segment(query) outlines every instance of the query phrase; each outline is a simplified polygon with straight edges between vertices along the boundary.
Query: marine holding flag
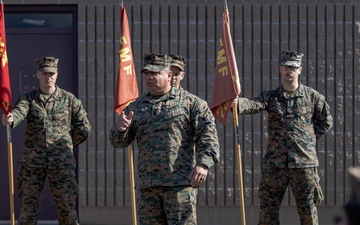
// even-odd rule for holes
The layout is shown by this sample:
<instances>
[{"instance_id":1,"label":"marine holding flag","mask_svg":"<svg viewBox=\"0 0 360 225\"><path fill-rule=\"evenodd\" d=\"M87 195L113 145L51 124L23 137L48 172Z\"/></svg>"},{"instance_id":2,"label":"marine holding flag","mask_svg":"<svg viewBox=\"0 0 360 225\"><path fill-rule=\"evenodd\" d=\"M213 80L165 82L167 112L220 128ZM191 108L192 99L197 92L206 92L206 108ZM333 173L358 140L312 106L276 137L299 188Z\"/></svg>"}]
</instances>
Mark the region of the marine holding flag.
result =
<instances>
[{"instance_id":1,"label":"marine holding flag","mask_svg":"<svg viewBox=\"0 0 360 225\"><path fill-rule=\"evenodd\" d=\"M208 169L219 161L219 145L214 118L206 102L198 97L182 89L178 89L171 86L172 73L170 69L172 58L163 54L150 53L144 56L144 66L142 70L144 84L148 91L137 98L135 102L130 103L119 116L116 125L111 129L110 139L113 146L119 148L127 147L136 139L139 152L138 157L136 187L137 191L138 217L141 225L167 224L185 224L192 225L196 224L196 213L197 187L205 182L208 174Z\"/></svg>"},{"instance_id":2,"label":"marine holding flag","mask_svg":"<svg viewBox=\"0 0 360 225\"><path fill-rule=\"evenodd\" d=\"M58 76L58 59L51 57L44 57L37 60L38 69L36 76L39 81L39 89L21 95L18 99L8 116L2 115L2 124L5 126L9 125L14 128L26 119L27 123L26 128L26 133L25 148L21 155L20 162L20 168L18 178L18 184L19 198L21 199L20 214L18 221L18 225L36 225L39 202L46 177L49 179L50 186L57 208L59 225L77 225L78 221L76 209L76 201L78 193L78 186L74 170L76 165L75 159L73 153L73 148L85 141L90 134L91 128L86 112L83 107L81 101L72 94L58 87L56 83Z\"/></svg>"},{"instance_id":3,"label":"marine holding flag","mask_svg":"<svg viewBox=\"0 0 360 225\"><path fill-rule=\"evenodd\" d=\"M279 68L281 76L282 85L276 89L261 92L258 97L250 98L239 98L233 102L238 105L238 111L240 115L245 114L254 114L266 110L268 113L268 142L267 151L263 160L263 168L258 195L260 200L259 225L268 225L279 224L279 211L287 186L290 185L296 201L298 213L300 218L301 224L307 224L318 225L318 219L316 205L320 203L323 199L323 195L319 183L319 177L317 171L319 164L316 152L316 140L325 135L332 128L333 120L329 108L324 96L315 90L300 83L298 78L302 71L302 60L303 54L295 51L283 51Z\"/></svg>"}]
</instances>

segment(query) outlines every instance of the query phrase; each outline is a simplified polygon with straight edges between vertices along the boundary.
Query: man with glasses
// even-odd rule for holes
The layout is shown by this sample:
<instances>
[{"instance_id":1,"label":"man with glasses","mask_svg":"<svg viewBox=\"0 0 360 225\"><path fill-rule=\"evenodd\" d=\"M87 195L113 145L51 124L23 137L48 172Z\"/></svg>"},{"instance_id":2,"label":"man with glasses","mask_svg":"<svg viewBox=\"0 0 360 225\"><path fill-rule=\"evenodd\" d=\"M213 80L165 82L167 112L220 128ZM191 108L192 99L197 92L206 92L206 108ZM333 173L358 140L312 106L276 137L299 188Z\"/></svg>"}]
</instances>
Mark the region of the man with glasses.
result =
<instances>
[{"instance_id":1,"label":"man with glasses","mask_svg":"<svg viewBox=\"0 0 360 225\"><path fill-rule=\"evenodd\" d=\"M332 126L333 122L328 105L325 100L325 97L315 90L300 83L298 78L302 71L302 61L303 54L295 51L283 51L280 66L280 70L282 85L276 89L268 91L263 91L258 97L252 98L240 98L234 101L233 105L238 105L239 114L254 114L266 110L268 113L268 144L266 153L263 159L262 173L258 195L260 200L259 225L272 225L279 224L279 211L284 195L289 184L296 201L298 214L300 218L301 224L312 225L318 224L318 219L316 205L320 203L324 198L319 183L319 178L317 171L319 164L316 152L316 140L326 134Z\"/></svg>"}]
</instances>

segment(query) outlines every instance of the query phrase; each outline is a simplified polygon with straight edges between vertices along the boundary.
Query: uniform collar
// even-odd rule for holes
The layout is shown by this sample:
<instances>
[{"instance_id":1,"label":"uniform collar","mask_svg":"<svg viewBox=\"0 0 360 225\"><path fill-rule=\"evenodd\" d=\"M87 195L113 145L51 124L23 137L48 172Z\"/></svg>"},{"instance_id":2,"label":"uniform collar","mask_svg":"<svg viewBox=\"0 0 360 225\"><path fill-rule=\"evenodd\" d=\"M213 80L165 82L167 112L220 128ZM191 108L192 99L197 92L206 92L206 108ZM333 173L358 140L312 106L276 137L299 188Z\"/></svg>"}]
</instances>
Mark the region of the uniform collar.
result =
<instances>
[{"instance_id":1,"label":"uniform collar","mask_svg":"<svg viewBox=\"0 0 360 225\"><path fill-rule=\"evenodd\" d=\"M51 99L56 100L60 100L61 98L61 92L59 87L57 85L55 91L51 94L50 95L48 99L49 100ZM36 93L36 96L42 100L43 102L44 100L47 101L42 97L42 93L39 88Z\"/></svg>"},{"instance_id":2,"label":"uniform collar","mask_svg":"<svg viewBox=\"0 0 360 225\"><path fill-rule=\"evenodd\" d=\"M305 93L304 85L301 84L301 82L299 82L299 86L296 91L292 94L290 98L297 97L302 97L306 94ZM285 90L284 91L283 85L280 86L279 97L289 98L289 96Z\"/></svg>"}]
</instances>

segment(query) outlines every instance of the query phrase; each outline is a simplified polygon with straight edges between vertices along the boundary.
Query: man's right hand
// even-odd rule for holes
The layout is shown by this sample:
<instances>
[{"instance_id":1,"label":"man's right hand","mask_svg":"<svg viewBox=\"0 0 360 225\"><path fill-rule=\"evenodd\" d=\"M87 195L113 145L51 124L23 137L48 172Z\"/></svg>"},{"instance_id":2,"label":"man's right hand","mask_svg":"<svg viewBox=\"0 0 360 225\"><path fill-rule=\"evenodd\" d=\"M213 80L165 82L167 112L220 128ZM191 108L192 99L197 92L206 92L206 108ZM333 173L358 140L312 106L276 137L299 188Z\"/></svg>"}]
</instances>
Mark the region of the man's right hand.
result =
<instances>
[{"instance_id":1,"label":"man's right hand","mask_svg":"<svg viewBox=\"0 0 360 225\"><path fill-rule=\"evenodd\" d=\"M117 127L120 132L123 132L127 130L127 129L130 125L132 121L132 116L133 118L134 112L132 111L126 116L123 111L118 117L117 122Z\"/></svg>"},{"instance_id":2,"label":"man's right hand","mask_svg":"<svg viewBox=\"0 0 360 225\"><path fill-rule=\"evenodd\" d=\"M11 125L13 122L13 116L10 112L7 116L4 114L2 116L2 123L4 126Z\"/></svg>"},{"instance_id":3,"label":"man's right hand","mask_svg":"<svg viewBox=\"0 0 360 225\"><path fill-rule=\"evenodd\" d=\"M235 98L232 103L231 106L231 107L239 105L238 104L238 98Z\"/></svg>"}]
</instances>

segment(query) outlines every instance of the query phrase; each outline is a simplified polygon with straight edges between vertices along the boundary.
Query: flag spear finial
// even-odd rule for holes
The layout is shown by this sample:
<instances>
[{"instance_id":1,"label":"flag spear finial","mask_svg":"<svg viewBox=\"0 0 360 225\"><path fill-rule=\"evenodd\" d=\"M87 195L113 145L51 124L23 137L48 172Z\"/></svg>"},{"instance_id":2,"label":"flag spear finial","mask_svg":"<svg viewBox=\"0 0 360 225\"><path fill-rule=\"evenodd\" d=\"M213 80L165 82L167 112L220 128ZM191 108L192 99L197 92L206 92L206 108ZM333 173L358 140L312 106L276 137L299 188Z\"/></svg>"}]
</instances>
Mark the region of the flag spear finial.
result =
<instances>
[{"instance_id":1,"label":"flag spear finial","mask_svg":"<svg viewBox=\"0 0 360 225\"><path fill-rule=\"evenodd\" d=\"M121 6L123 6L123 0L121 0Z\"/></svg>"},{"instance_id":2,"label":"flag spear finial","mask_svg":"<svg viewBox=\"0 0 360 225\"><path fill-rule=\"evenodd\" d=\"M225 3L224 8L225 9L229 8L228 7L227 4L227 0L224 0L224 5Z\"/></svg>"}]
</instances>

